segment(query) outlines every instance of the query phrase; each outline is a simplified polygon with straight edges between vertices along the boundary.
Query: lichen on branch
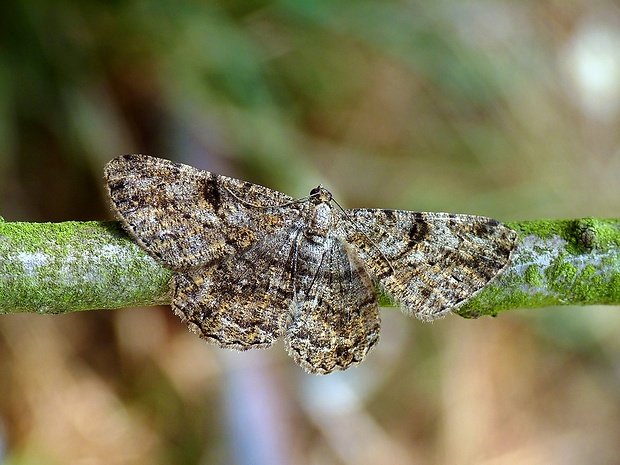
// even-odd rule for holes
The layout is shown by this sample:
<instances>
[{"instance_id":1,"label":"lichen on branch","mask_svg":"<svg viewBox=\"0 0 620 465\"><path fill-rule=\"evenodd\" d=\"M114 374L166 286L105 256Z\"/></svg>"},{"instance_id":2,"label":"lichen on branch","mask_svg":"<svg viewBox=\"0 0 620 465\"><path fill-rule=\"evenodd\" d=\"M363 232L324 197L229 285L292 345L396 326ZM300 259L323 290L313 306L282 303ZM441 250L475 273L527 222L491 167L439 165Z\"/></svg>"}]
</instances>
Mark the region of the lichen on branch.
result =
<instances>
[{"instance_id":1,"label":"lichen on branch","mask_svg":"<svg viewBox=\"0 0 620 465\"><path fill-rule=\"evenodd\" d=\"M128 238L117 222L76 222L48 223L0 222L0 313L34 312L41 313L61 313L94 309L107 309L166 303L170 300L168 286L171 272L161 267Z\"/></svg>"},{"instance_id":2,"label":"lichen on branch","mask_svg":"<svg viewBox=\"0 0 620 465\"><path fill-rule=\"evenodd\" d=\"M117 222L12 223L0 221L0 313L32 312L43 313L61 313L94 309L107 309L165 304L170 302L169 280L172 272L162 267L131 241ZM469 318L496 314L509 309L567 305L605 305L620 304L620 220L587 218L571 220L542 220L507 223L520 234L520 241L510 265L500 277L457 310L458 315ZM382 306L395 306L383 294L380 299Z\"/></svg>"}]
</instances>

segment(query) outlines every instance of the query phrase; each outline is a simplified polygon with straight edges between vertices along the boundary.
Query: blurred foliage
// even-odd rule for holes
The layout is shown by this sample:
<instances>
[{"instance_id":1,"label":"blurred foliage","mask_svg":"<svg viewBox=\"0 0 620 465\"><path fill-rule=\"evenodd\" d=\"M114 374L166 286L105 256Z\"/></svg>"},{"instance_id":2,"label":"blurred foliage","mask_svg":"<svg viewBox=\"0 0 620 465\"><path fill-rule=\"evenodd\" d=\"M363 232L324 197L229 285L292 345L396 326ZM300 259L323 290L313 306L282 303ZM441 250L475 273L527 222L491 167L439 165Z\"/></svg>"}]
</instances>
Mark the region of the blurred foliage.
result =
<instances>
[{"instance_id":1,"label":"blurred foliage","mask_svg":"<svg viewBox=\"0 0 620 465\"><path fill-rule=\"evenodd\" d=\"M76 1L6 0L0 3L0 213L6 220L49 221L110 218L103 196L101 170L106 161L122 153L143 152L264 184L300 198L319 182L329 187L343 205L463 212L509 219L618 215L620 91L620 14L614 2L441 0L436 2L312 0L246 1ZM358 463L618 463L620 424L618 316L609 309L532 311L472 322L453 318L426 326L386 311L381 345L360 368L319 380L302 374L279 348L256 354L231 354L202 344L165 309L132 309L48 318L32 315L3 316L0 323L0 417L5 463L248 463Z\"/></svg>"}]
</instances>

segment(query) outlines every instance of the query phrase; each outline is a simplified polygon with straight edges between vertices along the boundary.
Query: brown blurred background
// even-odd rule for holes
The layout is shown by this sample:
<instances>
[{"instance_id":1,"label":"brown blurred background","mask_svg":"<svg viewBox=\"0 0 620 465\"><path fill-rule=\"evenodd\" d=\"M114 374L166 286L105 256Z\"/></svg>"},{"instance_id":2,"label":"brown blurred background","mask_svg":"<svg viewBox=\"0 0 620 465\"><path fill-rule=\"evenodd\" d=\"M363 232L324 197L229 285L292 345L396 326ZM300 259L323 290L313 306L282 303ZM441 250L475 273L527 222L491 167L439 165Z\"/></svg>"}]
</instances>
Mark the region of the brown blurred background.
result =
<instances>
[{"instance_id":1,"label":"brown blurred background","mask_svg":"<svg viewBox=\"0 0 620 465\"><path fill-rule=\"evenodd\" d=\"M147 153L263 184L300 198L321 181L345 207L376 207L483 214L502 220L618 215L620 164L620 8L612 1L351 1L337 0L223 1L155 0L75 1L5 0L0 3L0 214L8 221L110 220L102 187L102 166L122 153ZM383 310L382 343L359 368L322 378L304 374L278 345L272 350L238 354L209 346L188 332L167 307L88 312L61 316L16 315L0 317L0 464L378 464L620 464L620 318L616 308L549 308L508 313L471 322L454 316L430 325L407 318L394 309Z\"/></svg>"}]
</instances>

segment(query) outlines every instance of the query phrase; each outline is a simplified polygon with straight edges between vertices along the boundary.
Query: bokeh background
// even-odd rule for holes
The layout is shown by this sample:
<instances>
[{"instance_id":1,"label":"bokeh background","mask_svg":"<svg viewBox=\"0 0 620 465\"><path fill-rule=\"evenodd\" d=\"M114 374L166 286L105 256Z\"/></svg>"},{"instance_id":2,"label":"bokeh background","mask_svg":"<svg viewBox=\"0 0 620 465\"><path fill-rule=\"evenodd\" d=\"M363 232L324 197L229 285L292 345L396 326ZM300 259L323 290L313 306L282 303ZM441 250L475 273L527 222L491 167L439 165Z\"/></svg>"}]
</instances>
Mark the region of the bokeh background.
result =
<instances>
[{"instance_id":1,"label":"bokeh background","mask_svg":"<svg viewBox=\"0 0 620 465\"><path fill-rule=\"evenodd\" d=\"M111 220L102 188L102 165L121 153L143 152L260 183L300 198L322 182L345 207L376 207L483 214L502 220L596 216L618 217L620 166L620 9L614 1L441 0L437 1L252 0L212 1L171 0L81 1L3 0L0 4L0 214L8 221ZM495 319L468 321L455 316L425 325L392 309L383 310L382 342L360 367L326 377L307 376L285 355L281 344L268 351L234 353L209 346L188 332L166 306L54 316L14 315L0 317L0 462L4 464L397 464L615 464L620 462L620 321L617 307L553 308L508 311Z\"/></svg>"}]
</instances>

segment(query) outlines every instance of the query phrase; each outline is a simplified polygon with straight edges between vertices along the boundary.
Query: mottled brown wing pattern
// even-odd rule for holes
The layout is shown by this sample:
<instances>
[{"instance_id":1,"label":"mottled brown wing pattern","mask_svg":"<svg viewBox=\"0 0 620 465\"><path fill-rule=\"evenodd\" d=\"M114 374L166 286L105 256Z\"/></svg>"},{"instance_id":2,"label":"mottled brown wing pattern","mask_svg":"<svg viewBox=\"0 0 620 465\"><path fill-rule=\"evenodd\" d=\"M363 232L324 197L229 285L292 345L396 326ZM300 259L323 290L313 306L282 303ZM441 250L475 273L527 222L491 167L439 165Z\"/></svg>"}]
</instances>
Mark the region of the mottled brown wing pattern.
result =
<instances>
[{"instance_id":1,"label":"mottled brown wing pattern","mask_svg":"<svg viewBox=\"0 0 620 465\"><path fill-rule=\"evenodd\" d=\"M285 208L273 208L293 202L293 198L262 186L218 175L171 161L144 155L125 155L110 161L106 166L104 174L111 203L117 217L139 245L162 264L175 270L180 270L210 265L222 258L248 247L267 234L286 226L287 221L300 215L294 211L295 205Z\"/></svg>"},{"instance_id":2,"label":"mottled brown wing pattern","mask_svg":"<svg viewBox=\"0 0 620 465\"><path fill-rule=\"evenodd\" d=\"M371 274L395 301L400 303L404 312L426 321L442 317L472 297L499 275L509 263L518 239L517 233L495 220L483 217L443 213L429 213L387 210L352 209L346 211L347 242L353 245Z\"/></svg>"},{"instance_id":3,"label":"mottled brown wing pattern","mask_svg":"<svg viewBox=\"0 0 620 465\"><path fill-rule=\"evenodd\" d=\"M294 294L290 263L298 231L293 229L265 238L246 250L224 260L212 267L206 267L178 273L174 277L172 306L175 313L196 333L208 341L223 347L241 350L268 347L277 341L284 333L290 321L289 310Z\"/></svg>"},{"instance_id":4,"label":"mottled brown wing pattern","mask_svg":"<svg viewBox=\"0 0 620 465\"><path fill-rule=\"evenodd\" d=\"M292 307L292 323L286 333L285 344L291 357L309 373L326 374L336 370L343 370L361 362L378 341L379 337L380 319L374 286L363 265L353 250L337 236L329 237L324 245L314 245L307 242L299 247L295 268L296 295Z\"/></svg>"}]
</instances>

